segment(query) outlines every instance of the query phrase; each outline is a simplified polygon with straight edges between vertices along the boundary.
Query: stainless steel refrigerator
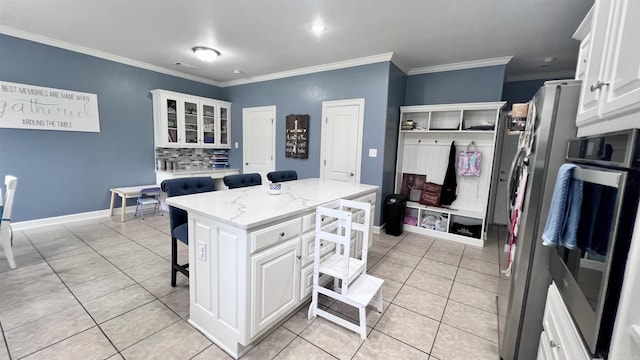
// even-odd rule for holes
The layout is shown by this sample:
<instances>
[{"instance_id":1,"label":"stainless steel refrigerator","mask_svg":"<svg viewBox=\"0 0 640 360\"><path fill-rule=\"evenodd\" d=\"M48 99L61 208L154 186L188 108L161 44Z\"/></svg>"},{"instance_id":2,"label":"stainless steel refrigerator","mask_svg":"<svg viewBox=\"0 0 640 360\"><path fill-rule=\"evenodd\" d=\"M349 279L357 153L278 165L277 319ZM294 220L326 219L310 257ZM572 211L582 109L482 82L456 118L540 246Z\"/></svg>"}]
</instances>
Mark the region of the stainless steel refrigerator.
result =
<instances>
[{"instance_id":1,"label":"stainless steel refrigerator","mask_svg":"<svg viewBox=\"0 0 640 360\"><path fill-rule=\"evenodd\" d=\"M500 355L503 360L522 359L535 359L542 327L542 322L547 290L551 280L549 264L552 249L543 246L541 239L549 209L559 167L565 162L568 140L576 136L575 122L580 90L580 81L574 80L546 81L531 101L535 109L535 116L529 120L532 124L528 149L516 154L510 178L509 193L517 187L515 173L525 168L528 174L525 195L522 207L510 279L510 288L503 336L500 345Z\"/></svg>"}]
</instances>

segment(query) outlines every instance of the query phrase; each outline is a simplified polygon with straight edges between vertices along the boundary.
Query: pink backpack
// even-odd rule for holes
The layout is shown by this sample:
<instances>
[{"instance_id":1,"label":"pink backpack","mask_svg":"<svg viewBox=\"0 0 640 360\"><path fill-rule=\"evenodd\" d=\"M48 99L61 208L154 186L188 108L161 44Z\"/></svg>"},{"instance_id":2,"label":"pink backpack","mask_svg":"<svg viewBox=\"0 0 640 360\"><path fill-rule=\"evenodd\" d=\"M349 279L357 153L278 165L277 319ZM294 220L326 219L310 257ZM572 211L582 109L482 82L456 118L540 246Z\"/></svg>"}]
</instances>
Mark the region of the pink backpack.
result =
<instances>
[{"instance_id":1,"label":"pink backpack","mask_svg":"<svg viewBox=\"0 0 640 360\"><path fill-rule=\"evenodd\" d=\"M482 159L482 155L477 149L474 142L471 142L467 147L466 151L460 152L458 158L458 164L457 169L458 175L463 176L480 176L481 165Z\"/></svg>"}]
</instances>

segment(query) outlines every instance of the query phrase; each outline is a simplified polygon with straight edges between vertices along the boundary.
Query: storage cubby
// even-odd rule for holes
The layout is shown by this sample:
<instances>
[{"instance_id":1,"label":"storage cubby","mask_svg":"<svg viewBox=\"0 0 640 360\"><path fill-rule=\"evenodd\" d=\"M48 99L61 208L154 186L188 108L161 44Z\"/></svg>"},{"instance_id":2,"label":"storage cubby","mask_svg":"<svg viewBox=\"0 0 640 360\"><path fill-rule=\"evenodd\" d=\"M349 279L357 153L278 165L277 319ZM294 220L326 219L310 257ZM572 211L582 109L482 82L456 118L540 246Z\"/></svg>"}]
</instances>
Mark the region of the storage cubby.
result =
<instances>
[{"instance_id":1,"label":"storage cubby","mask_svg":"<svg viewBox=\"0 0 640 360\"><path fill-rule=\"evenodd\" d=\"M408 201L403 227L407 231L478 246L482 246L486 237L486 213L492 176L497 126L501 108L505 105L504 101L503 102L477 103L407 106L401 108L401 121L420 119L419 124L428 123L428 129L401 130L399 134L395 193L401 193L403 173L426 175L426 182L443 184L448 165L452 142L455 142L456 161L459 153L467 150L467 146L471 144L482 154L482 159L479 176L457 176L457 199L447 207L429 207L414 201Z\"/></svg>"},{"instance_id":2,"label":"storage cubby","mask_svg":"<svg viewBox=\"0 0 640 360\"><path fill-rule=\"evenodd\" d=\"M463 112L463 120L461 129L471 131L491 131L495 129L496 121L497 121L496 114L494 110L467 110Z\"/></svg>"},{"instance_id":3,"label":"storage cubby","mask_svg":"<svg viewBox=\"0 0 640 360\"><path fill-rule=\"evenodd\" d=\"M446 131L459 130L460 128L462 112L459 110L454 110L450 111L435 111L431 112L431 118L429 128L429 130L436 131Z\"/></svg>"}]
</instances>

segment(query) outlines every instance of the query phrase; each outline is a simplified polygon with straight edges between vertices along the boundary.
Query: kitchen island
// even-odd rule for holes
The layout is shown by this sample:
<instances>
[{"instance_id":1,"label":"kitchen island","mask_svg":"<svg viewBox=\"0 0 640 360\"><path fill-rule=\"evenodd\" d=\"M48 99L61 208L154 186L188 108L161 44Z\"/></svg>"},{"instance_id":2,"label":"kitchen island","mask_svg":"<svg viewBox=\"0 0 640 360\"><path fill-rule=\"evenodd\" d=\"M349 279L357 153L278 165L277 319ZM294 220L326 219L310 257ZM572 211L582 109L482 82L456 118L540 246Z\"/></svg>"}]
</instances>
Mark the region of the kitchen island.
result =
<instances>
[{"instance_id":1,"label":"kitchen island","mask_svg":"<svg viewBox=\"0 0 640 360\"><path fill-rule=\"evenodd\" d=\"M339 199L349 199L369 202L372 206L371 216L374 217L377 186L316 179L305 179L282 183L282 194L270 195L268 185L257 186L168 198L167 204L186 210L189 214L190 323L236 359L251 348L256 342L286 319L297 308L310 298L312 284L315 207ZM355 249L361 248L362 239L357 237L352 240ZM322 255L328 254L332 249L325 248Z\"/></svg>"}]
</instances>

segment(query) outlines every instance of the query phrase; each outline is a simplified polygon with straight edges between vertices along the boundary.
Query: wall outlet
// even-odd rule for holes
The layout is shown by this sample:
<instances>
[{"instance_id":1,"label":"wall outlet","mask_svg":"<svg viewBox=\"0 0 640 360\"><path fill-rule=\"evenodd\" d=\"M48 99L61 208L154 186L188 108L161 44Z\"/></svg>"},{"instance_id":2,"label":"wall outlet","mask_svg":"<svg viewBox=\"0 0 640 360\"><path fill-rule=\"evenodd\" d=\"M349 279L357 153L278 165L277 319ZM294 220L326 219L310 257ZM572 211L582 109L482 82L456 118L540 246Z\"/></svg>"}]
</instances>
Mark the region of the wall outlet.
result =
<instances>
[{"instance_id":1,"label":"wall outlet","mask_svg":"<svg viewBox=\"0 0 640 360\"><path fill-rule=\"evenodd\" d=\"M377 157L377 149L369 149L369 157Z\"/></svg>"},{"instance_id":2,"label":"wall outlet","mask_svg":"<svg viewBox=\"0 0 640 360\"><path fill-rule=\"evenodd\" d=\"M238 142L235 142L235 148L237 149L239 145L238 146Z\"/></svg>"},{"instance_id":3,"label":"wall outlet","mask_svg":"<svg viewBox=\"0 0 640 360\"><path fill-rule=\"evenodd\" d=\"M199 242L198 245L198 258L203 261L206 261L206 244L203 242Z\"/></svg>"}]
</instances>

